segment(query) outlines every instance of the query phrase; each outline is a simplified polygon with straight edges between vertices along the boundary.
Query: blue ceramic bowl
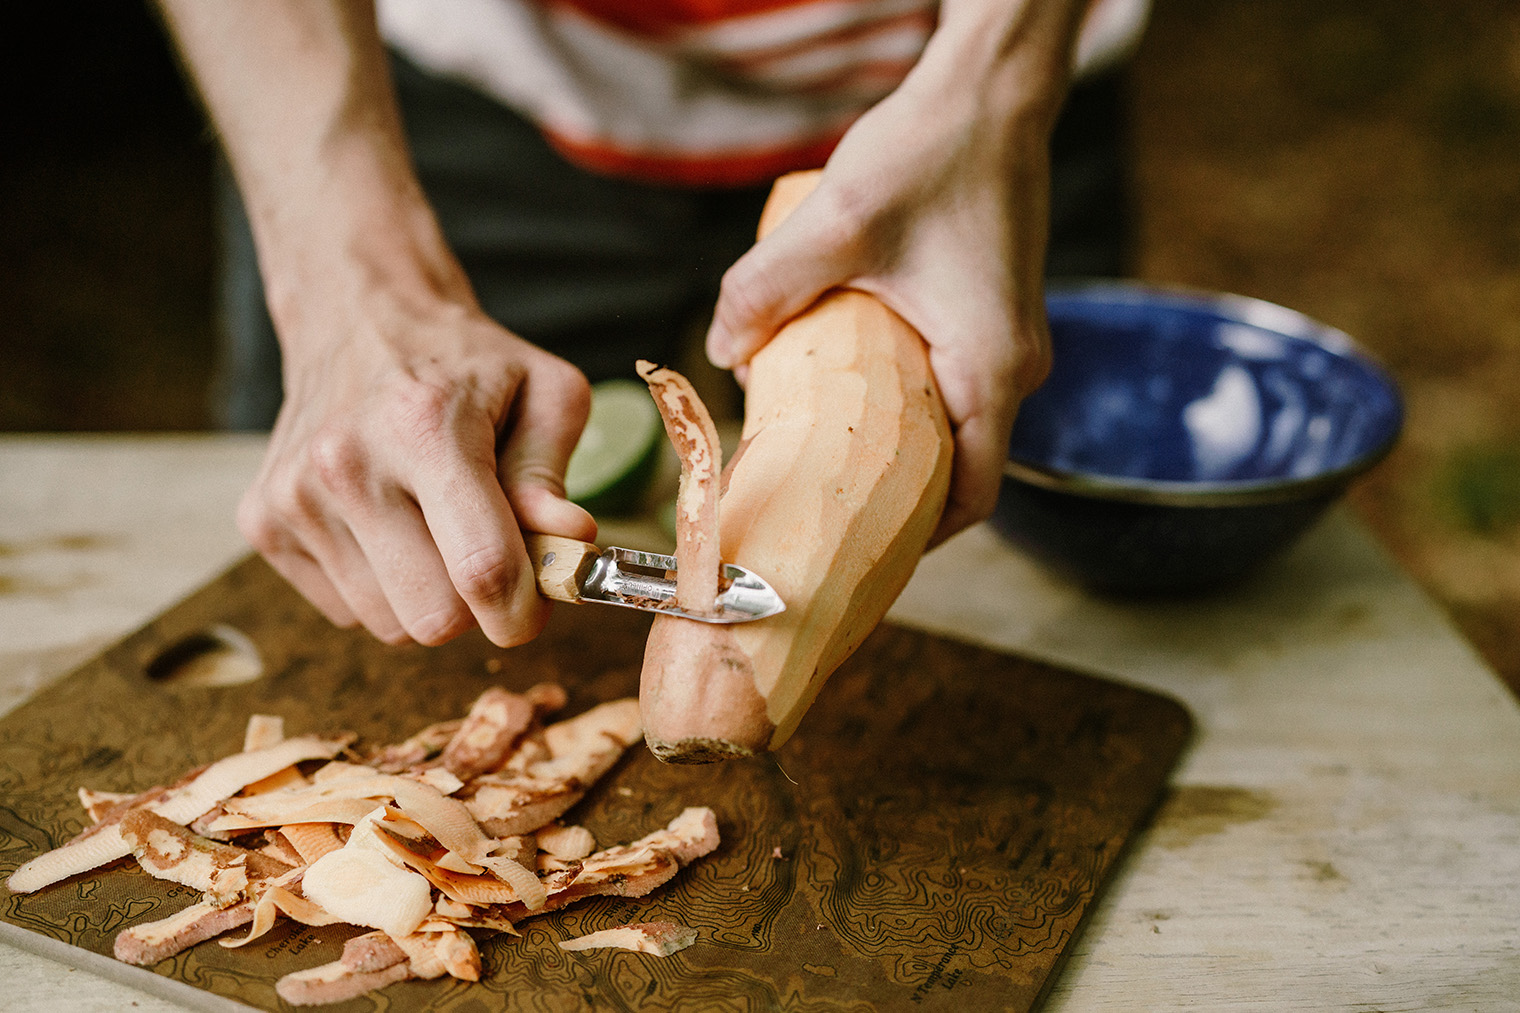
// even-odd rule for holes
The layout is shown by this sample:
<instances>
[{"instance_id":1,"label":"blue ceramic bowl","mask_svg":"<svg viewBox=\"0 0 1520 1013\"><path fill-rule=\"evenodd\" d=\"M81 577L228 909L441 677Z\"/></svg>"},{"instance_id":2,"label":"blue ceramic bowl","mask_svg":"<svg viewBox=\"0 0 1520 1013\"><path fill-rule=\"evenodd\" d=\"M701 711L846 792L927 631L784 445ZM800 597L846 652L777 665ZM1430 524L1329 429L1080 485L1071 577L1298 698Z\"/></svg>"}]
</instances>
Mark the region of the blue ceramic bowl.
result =
<instances>
[{"instance_id":1,"label":"blue ceramic bowl","mask_svg":"<svg viewBox=\"0 0 1520 1013\"><path fill-rule=\"evenodd\" d=\"M1237 296L1187 293L1116 282L1050 290L1047 301L1055 364L1046 383L1022 405L1012 437L1001 495L991 523L1038 560L1095 589L1120 593L1194 591L1233 581L1290 544L1362 473L1388 453L1401 430L1403 411L1397 386L1346 335L1280 306Z\"/></svg>"}]
</instances>

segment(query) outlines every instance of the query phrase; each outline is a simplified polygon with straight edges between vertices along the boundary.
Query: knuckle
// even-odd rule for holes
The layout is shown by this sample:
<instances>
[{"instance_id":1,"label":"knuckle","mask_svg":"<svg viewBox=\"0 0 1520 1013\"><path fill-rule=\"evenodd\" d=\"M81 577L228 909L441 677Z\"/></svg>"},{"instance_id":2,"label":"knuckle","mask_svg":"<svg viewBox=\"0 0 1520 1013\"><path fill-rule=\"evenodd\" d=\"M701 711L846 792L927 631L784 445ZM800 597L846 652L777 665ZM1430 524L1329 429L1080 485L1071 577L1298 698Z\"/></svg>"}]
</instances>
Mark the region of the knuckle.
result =
<instances>
[{"instance_id":1,"label":"knuckle","mask_svg":"<svg viewBox=\"0 0 1520 1013\"><path fill-rule=\"evenodd\" d=\"M451 579L459 593L466 602L476 606L494 607L511 599L518 583L521 571L518 559L499 545L475 550L467 554L450 568Z\"/></svg>"},{"instance_id":2,"label":"knuckle","mask_svg":"<svg viewBox=\"0 0 1520 1013\"><path fill-rule=\"evenodd\" d=\"M591 385L585 374L578 368L564 359L545 353L532 364L525 381L560 408L566 418L584 420L589 414L592 395Z\"/></svg>"},{"instance_id":3,"label":"knuckle","mask_svg":"<svg viewBox=\"0 0 1520 1013\"><path fill-rule=\"evenodd\" d=\"M266 483L263 493L265 509L270 521L289 528L314 520L319 512L315 499L296 474L288 473Z\"/></svg>"},{"instance_id":4,"label":"knuckle","mask_svg":"<svg viewBox=\"0 0 1520 1013\"><path fill-rule=\"evenodd\" d=\"M454 413L455 398L446 386L422 381L410 381L396 391L396 412L394 416L401 436L414 442L429 441L440 431L447 428Z\"/></svg>"},{"instance_id":5,"label":"knuckle","mask_svg":"<svg viewBox=\"0 0 1520 1013\"><path fill-rule=\"evenodd\" d=\"M752 308L753 291L758 287L759 280L756 276L756 271L749 266L749 261L742 259L724 271L720 280L719 293L719 308L728 310L731 314L736 313L742 314Z\"/></svg>"},{"instance_id":6,"label":"knuckle","mask_svg":"<svg viewBox=\"0 0 1520 1013\"><path fill-rule=\"evenodd\" d=\"M734 333L744 333L754 328L757 321L766 319L774 305L779 301L780 294L771 283L768 274L752 261L742 260L727 269L721 280L716 314L720 323Z\"/></svg>"},{"instance_id":7,"label":"knuckle","mask_svg":"<svg viewBox=\"0 0 1520 1013\"><path fill-rule=\"evenodd\" d=\"M551 384L563 403L572 408L589 412L592 394L590 382L583 372L568 362L556 358L551 361Z\"/></svg>"},{"instance_id":8,"label":"knuckle","mask_svg":"<svg viewBox=\"0 0 1520 1013\"><path fill-rule=\"evenodd\" d=\"M559 357L545 353L534 366L534 371L544 384L554 390L572 397L579 391L584 391L589 397L590 385L582 371L569 362Z\"/></svg>"},{"instance_id":9,"label":"knuckle","mask_svg":"<svg viewBox=\"0 0 1520 1013\"><path fill-rule=\"evenodd\" d=\"M547 619L546 602L536 593L531 577L519 558L498 547L481 549L467 555L451 567L450 573L457 590L491 641L502 647L510 647L530 641L541 631Z\"/></svg>"},{"instance_id":10,"label":"knuckle","mask_svg":"<svg viewBox=\"0 0 1520 1013\"><path fill-rule=\"evenodd\" d=\"M828 190L829 200L825 209L829 226L829 233L840 241L853 242L879 229L885 212L879 197L862 186L849 183L832 187Z\"/></svg>"},{"instance_id":11,"label":"knuckle","mask_svg":"<svg viewBox=\"0 0 1520 1013\"><path fill-rule=\"evenodd\" d=\"M320 507L316 498L294 471L280 470L262 478L246 493L238 505L235 517L239 531L250 544L265 554L287 550L293 541L299 541L302 533L320 525Z\"/></svg>"},{"instance_id":12,"label":"knuckle","mask_svg":"<svg viewBox=\"0 0 1520 1013\"><path fill-rule=\"evenodd\" d=\"M824 199L816 222L820 240L848 259L861 262L879 258L888 248L900 244L905 222L900 206L869 187L851 180L831 185L826 192L819 190Z\"/></svg>"},{"instance_id":13,"label":"knuckle","mask_svg":"<svg viewBox=\"0 0 1520 1013\"><path fill-rule=\"evenodd\" d=\"M1030 326L1015 334L1015 339L1007 351L1006 364L1008 389L1012 390L1017 396L1022 397L1034 391L1046 380L1051 370L1053 359L1048 330L1041 319L1040 326Z\"/></svg>"},{"instance_id":14,"label":"knuckle","mask_svg":"<svg viewBox=\"0 0 1520 1013\"><path fill-rule=\"evenodd\" d=\"M534 490L542 489L551 491L557 496L564 496L564 479L555 467L546 461L529 460L518 462L512 470L507 483L507 493L515 509L531 509L531 504L523 503L523 497L532 496Z\"/></svg>"},{"instance_id":15,"label":"knuckle","mask_svg":"<svg viewBox=\"0 0 1520 1013\"><path fill-rule=\"evenodd\" d=\"M363 494L369 483L369 466L368 455L358 434L347 425L329 425L319 430L313 437L307 449L307 458L314 473L323 486L345 501L351 501ZM302 495L298 484L291 483L289 505L295 509L301 509Z\"/></svg>"},{"instance_id":16,"label":"knuckle","mask_svg":"<svg viewBox=\"0 0 1520 1013\"><path fill-rule=\"evenodd\" d=\"M1021 397L1031 393L1042 385L1048 377L1054 362L1049 342L1043 341L1032 345L1022 347L1013 355L1009 370L1009 380L1011 389Z\"/></svg>"},{"instance_id":17,"label":"knuckle","mask_svg":"<svg viewBox=\"0 0 1520 1013\"><path fill-rule=\"evenodd\" d=\"M1050 372L1052 361L1048 342L1001 343L987 353L977 370L986 380L980 385L990 401L986 404L978 404L978 409L991 409L993 401L1009 397L1018 400L1030 394L1043 383Z\"/></svg>"},{"instance_id":18,"label":"knuckle","mask_svg":"<svg viewBox=\"0 0 1520 1013\"><path fill-rule=\"evenodd\" d=\"M277 522L265 505L263 499L250 493L242 499L236 512L236 524L241 535L257 551L267 556L280 550L283 546L283 526Z\"/></svg>"}]
</instances>

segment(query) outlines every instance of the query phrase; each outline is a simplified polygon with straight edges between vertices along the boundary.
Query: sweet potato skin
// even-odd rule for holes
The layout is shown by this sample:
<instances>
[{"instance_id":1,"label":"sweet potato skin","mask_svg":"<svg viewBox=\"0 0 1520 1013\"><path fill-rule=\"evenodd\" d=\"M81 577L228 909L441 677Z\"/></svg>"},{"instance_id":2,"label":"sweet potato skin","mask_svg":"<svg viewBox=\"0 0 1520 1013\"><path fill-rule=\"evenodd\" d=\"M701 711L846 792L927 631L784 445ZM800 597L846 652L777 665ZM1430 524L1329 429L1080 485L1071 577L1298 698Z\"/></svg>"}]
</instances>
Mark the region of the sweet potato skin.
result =
<instances>
[{"instance_id":1,"label":"sweet potato skin","mask_svg":"<svg viewBox=\"0 0 1520 1013\"><path fill-rule=\"evenodd\" d=\"M640 693L641 712L661 716L660 736L645 738L656 758L673 763L705 763L753 753L770 740L774 732L765 701L755 689L753 666L748 655L738 646L731 627L702 624L674 617L657 616L647 644ZM701 678L665 677L691 672L702 672Z\"/></svg>"}]
</instances>

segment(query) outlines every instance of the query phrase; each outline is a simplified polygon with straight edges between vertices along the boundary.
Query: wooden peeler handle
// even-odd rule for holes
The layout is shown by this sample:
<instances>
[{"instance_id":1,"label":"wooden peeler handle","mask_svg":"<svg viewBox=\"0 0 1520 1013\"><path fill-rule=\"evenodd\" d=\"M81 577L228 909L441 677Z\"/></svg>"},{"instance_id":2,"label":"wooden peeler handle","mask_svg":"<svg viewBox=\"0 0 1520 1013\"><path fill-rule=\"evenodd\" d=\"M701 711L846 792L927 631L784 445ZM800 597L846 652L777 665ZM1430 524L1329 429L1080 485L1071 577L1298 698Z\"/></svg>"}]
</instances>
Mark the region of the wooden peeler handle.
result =
<instances>
[{"instance_id":1,"label":"wooden peeler handle","mask_svg":"<svg viewBox=\"0 0 1520 1013\"><path fill-rule=\"evenodd\" d=\"M524 539L541 594L550 599L567 602L580 601L580 589L592 565L601 554L601 550L594 544L559 536L524 532Z\"/></svg>"}]
</instances>

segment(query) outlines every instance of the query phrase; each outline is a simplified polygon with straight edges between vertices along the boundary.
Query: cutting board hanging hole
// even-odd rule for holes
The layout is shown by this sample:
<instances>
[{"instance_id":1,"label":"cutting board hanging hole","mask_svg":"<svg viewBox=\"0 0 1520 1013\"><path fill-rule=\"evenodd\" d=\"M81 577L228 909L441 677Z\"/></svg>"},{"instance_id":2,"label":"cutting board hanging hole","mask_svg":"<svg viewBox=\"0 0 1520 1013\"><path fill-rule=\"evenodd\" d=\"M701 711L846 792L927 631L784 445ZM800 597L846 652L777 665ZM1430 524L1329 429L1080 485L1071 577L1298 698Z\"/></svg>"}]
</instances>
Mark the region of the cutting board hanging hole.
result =
<instances>
[{"instance_id":1,"label":"cutting board hanging hole","mask_svg":"<svg viewBox=\"0 0 1520 1013\"><path fill-rule=\"evenodd\" d=\"M177 687L219 687L246 684L263 675L264 665L256 646L244 633L227 624L215 624L178 640L156 655L147 665L145 671L151 680Z\"/></svg>"}]
</instances>

